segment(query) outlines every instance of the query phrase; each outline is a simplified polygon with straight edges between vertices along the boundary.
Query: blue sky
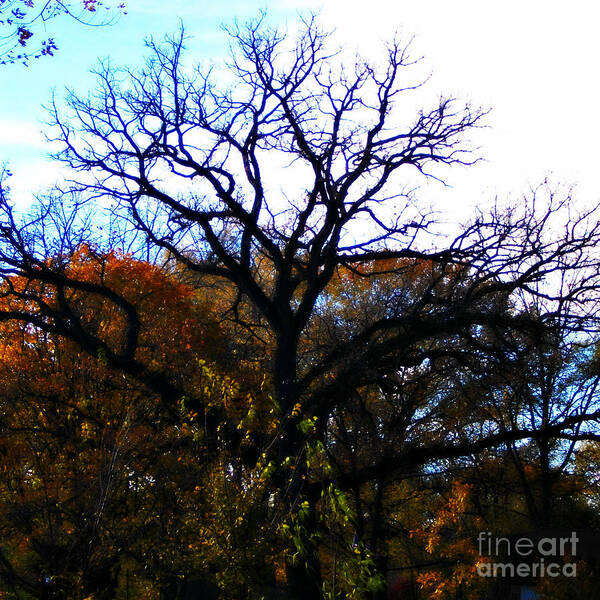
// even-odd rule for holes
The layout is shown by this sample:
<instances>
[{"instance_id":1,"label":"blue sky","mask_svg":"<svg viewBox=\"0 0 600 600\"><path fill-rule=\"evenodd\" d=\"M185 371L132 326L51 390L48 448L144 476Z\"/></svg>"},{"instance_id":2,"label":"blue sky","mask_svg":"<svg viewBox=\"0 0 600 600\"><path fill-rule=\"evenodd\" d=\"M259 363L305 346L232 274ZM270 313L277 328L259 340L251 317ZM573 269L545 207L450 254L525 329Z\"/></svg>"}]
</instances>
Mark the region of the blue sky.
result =
<instances>
[{"instance_id":1,"label":"blue sky","mask_svg":"<svg viewBox=\"0 0 600 600\"><path fill-rule=\"evenodd\" d=\"M254 16L261 3L229 1L220 7L210 2L191 2L184 0L129 0L126 13L114 25L105 27L85 27L68 18L55 19L49 23L48 35L55 35L59 48L54 57L32 60L27 68L19 64L0 67L0 161L7 161L14 176L11 184L21 201L26 199L28 188L35 189L51 184L57 173L58 166L48 161L46 155L48 148L41 133L47 116L42 104L47 104L54 89L59 97L67 86L84 93L94 87L94 77L89 72L99 59L108 57L116 63L134 66L142 63L145 55L144 40L151 36L159 39L178 30L182 21L191 38L188 42L191 56L218 60L225 48L225 36L220 27L221 23L237 18L244 20ZM294 15L295 11L273 5L271 11L274 19L283 20Z\"/></svg>"},{"instance_id":2,"label":"blue sky","mask_svg":"<svg viewBox=\"0 0 600 600\"><path fill-rule=\"evenodd\" d=\"M35 61L27 69L19 65L0 67L0 160L9 160L14 174L12 187L19 202L27 202L28 192L47 185L60 176L58 167L45 159L46 148L39 133L44 114L40 104L47 102L54 87L59 95L66 84L84 92L94 85L88 71L99 57L109 56L117 63L139 65L145 54L143 38L152 35L159 38L178 29L180 19L193 37L188 43L190 57L216 61L225 52L225 38L220 23L254 16L265 5L274 21L294 20L297 9L320 9L324 23L337 29L337 40L348 48L370 55L396 30L406 37L415 36L415 53L426 55L422 73L434 72L428 94L434 99L442 90L493 110L488 119L489 129L480 132L474 141L487 161L467 171L454 171L446 177L452 187L446 190L435 184L425 186L424 194L453 207L481 204L496 196L516 195L549 176L553 181L576 185L582 202L600 201L600 189L596 183L599 159L600 119L597 108L600 91L597 79L597 62L600 55L600 38L595 30L599 15L595 3L579 0L568 3L546 0L484 2L473 0L423 0L419 2L400 0L324 0L227 1L220 4L179 0L128 0L128 14L111 27L86 28L64 19L53 23L60 49L54 58Z\"/></svg>"}]
</instances>

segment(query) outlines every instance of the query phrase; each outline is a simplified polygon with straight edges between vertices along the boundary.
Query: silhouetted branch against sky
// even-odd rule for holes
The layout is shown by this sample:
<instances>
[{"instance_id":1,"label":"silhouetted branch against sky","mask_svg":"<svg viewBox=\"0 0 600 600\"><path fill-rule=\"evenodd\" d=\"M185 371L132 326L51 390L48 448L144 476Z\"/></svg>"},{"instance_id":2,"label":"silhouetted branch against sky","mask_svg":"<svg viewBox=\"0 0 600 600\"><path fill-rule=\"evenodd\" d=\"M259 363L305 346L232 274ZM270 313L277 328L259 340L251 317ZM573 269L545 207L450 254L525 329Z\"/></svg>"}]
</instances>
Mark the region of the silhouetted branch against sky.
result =
<instances>
[{"instance_id":1,"label":"silhouetted branch against sky","mask_svg":"<svg viewBox=\"0 0 600 600\"><path fill-rule=\"evenodd\" d=\"M0 0L0 65L20 63L26 65L32 60L52 57L59 49L61 32L60 21L66 18L86 27L101 27L116 23L118 15L125 12L125 3L102 2L98 0L77 0L72 2L60 0L45 0L41 2L30 0Z\"/></svg>"}]
</instances>

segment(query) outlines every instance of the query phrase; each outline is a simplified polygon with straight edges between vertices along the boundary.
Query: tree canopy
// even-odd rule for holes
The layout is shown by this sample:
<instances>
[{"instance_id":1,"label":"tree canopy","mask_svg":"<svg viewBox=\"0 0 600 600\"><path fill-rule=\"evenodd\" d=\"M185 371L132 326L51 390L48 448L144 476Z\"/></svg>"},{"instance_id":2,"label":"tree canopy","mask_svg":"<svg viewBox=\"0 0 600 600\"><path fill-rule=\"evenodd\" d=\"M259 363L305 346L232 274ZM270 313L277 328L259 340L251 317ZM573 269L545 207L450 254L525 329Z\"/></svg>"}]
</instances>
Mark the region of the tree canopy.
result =
<instances>
[{"instance_id":1,"label":"tree canopy","mask_svg":"<svg viewBox=\"0 0 600 600\"><path fill-rule=\"evenodd\" d=\"M41 198L35 212L21 217L11 206L5 180L0 191L0 322L6 329L2 439L12 458L5 471L6 514L0 517L16 544L0 547L0 574L9 589L38 594L50 584L31 577L46 571L53 587L69 597L112 597L133 585L140 597L184 597L185 587L215 585L229 598L262 597L283 588L288 598L381 598L390 560L413 564L434 548L444 563L448 544L438 534L466 504L465 480L478 478L505 453L522 497L524 522L536 523L562 507L556 492L574 482L578 447L598 442L597 366L593 351L597 336L600 226L597 209L578 210L569 195L542 185L516 206L490 206L451 236L432 236L436 222L403 185L403 174L436 177L438 166L467 166L475 160L465 136L482 122L485 112L444 97L408 116L402 100L418 86L406 82L414 63L407 47L393 40L378 66L361 60L346 66L315 18L305 18L295 39L259 20L229 30L233 48L226 75L185 65L183 35L149 45L152 54L141 70L100 65L97 89L85 97L70 93L65 106L53 105L54 136L63 148L55 155L75 170L75 181ZM419 505L437 513L437 521L419 512ZM35 358L34 380L23 367ZM436 590L436 574L421 582ZM16 497L23 514L12 520Z\"/></svg>"}]
</instances>

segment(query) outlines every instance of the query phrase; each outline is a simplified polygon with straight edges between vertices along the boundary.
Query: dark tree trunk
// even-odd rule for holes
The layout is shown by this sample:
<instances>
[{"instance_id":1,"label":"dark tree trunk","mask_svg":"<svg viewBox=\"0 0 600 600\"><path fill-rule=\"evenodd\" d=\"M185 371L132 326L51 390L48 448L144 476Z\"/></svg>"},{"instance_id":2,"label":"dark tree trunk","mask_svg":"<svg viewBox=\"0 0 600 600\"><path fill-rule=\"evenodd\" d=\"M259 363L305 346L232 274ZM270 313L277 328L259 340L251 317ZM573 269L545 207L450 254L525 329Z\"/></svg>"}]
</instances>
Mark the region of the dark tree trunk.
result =
<instances>
[{"instance_id":1,"label":"dark tree trunk","mask_svg":"<svg viewBox=\"0 0 600 600\"><path fill-rule=\"evenodd\" d=\"M284 491L286 508L291 512L297 514L297 509L303 501L309 502L309 508L302 522L302 529L300 539L305 551L301 554L295 564L286 564L287 592L289 598L295 600L322 600L323 596L322 588L321 567L317 547L311 539L311 535L317 531L316 499L305 496L303 488L303 477L306 473L306 464L302 457L305 436L297 429L297 421L290 416L299 398L297 384L297 359L298 335L291 333L283 333L279 335L274 367L274 380L276 396L284 422L278 448L280 467L284 472L283 463L290 456L294 464L291 481L285 477L285 471L280 483L286 486Z\"/></svg>"}]
</instances>

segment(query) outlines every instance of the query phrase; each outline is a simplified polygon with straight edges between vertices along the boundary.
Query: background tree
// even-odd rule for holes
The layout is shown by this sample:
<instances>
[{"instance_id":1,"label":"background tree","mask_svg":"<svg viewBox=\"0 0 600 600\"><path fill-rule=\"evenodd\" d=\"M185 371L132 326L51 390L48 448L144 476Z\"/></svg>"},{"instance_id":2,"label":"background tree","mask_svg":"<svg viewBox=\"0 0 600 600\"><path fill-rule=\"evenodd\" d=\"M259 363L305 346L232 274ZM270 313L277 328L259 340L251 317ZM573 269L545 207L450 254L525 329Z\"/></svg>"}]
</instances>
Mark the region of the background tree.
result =
<instances>
[{"instance_id":1,"label":"background tree","mask_svg":"<svg viewBox=\"0 0 600 600\"><path fill-rule=\"evenodd\" d=\"M15 321L4 321L2 325L0 437L3 466L0 476L0 521L2 561L0 579L9 589L29 593L31 597L114 598L123 571L129 569L131 591L137 580L164 586L192 573L190 540L200 538L198 516L206 511L208 493L203 493L211 461L198 459L207 442L200 421L181 404L172 407L167 415L149 389L82 352L74 342ZM114 254L104 255L82 247L68 259L68 272L83 282L110 285L135 305L140 317L140 350L147 364L166 364L184 388L199 390L205 400L219 407L231 391L231 384L210 370L200 359L205 343L215 344L199 303L194 303L191 290L169 278L156 267ZM84 322L118 345L122 322L117 312L99 298L84 294L70 294L70 305ZM22 307L33 290L22 280L10 279L13 294L2 299L4 309ZM198 573L206 569L206 565L194 563ZM58 300L46 294L47 304Z\"/></svg>"}]
</instances>

